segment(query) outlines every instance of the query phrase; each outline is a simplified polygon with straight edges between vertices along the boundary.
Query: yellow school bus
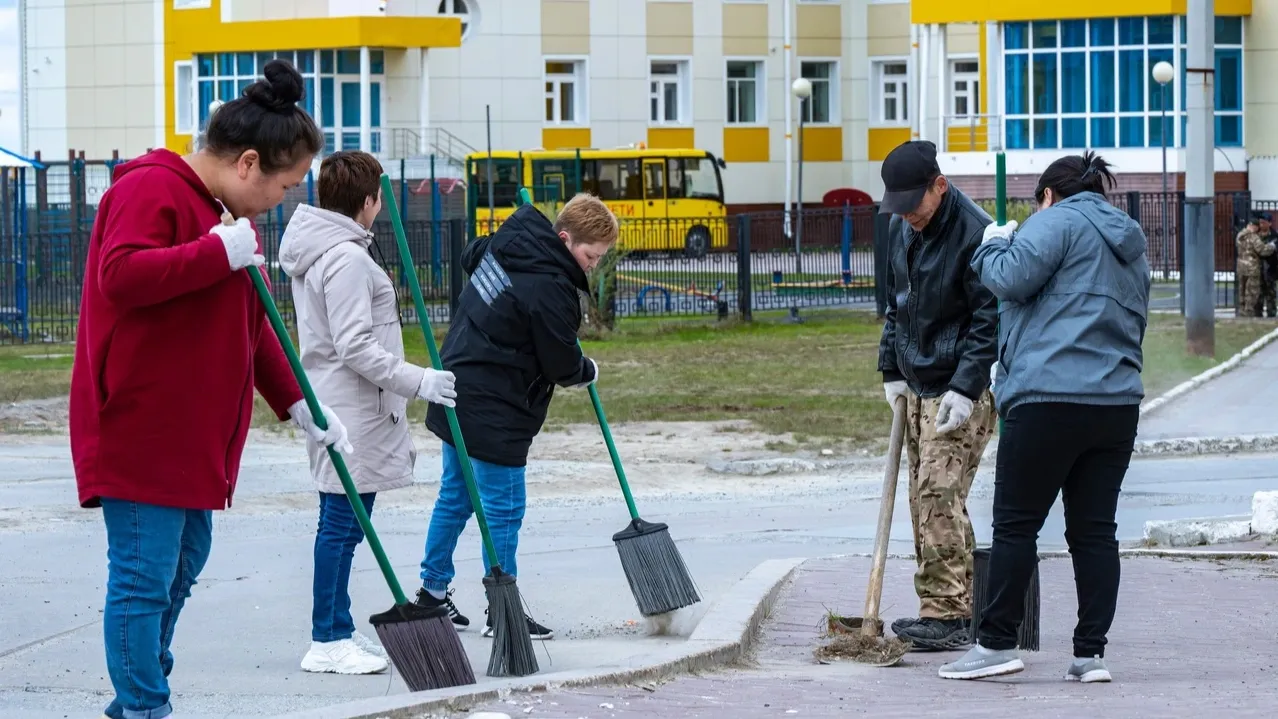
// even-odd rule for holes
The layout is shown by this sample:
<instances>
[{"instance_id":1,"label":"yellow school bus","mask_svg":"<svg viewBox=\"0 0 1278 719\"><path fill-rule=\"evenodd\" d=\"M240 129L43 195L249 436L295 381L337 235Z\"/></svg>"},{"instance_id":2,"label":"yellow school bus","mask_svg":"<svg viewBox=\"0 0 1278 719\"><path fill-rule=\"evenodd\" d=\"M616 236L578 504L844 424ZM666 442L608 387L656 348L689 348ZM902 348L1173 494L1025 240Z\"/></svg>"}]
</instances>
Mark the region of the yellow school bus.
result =
<instances>
[{"instance_id":1,"label":"yellow school bus","mask_svg":"<svg viewBox=\"0 0 1278 719\"><path fill-rule=\"evenodd\" d=\"M639 146L615 149L547 150L476 152L466 156L467 192L474 236L489 234L513 213L519 188L528 186L538 207L551 218L576 192L583 191L598 195L618 217L621 227L619 244L631 252L678 252L695 259L728 245L721 171L726 163L702 149L650 149Z\"/></svg>"}]
</instances>

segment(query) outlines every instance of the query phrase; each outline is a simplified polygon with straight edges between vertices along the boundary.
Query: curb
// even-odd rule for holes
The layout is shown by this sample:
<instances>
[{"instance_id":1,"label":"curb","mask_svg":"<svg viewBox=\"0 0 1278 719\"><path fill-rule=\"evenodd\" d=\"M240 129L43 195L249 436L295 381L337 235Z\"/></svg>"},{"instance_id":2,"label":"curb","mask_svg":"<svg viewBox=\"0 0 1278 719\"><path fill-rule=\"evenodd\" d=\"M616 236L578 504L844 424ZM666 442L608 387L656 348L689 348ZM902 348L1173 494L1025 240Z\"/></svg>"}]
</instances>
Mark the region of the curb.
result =
<instances>
[{"instance_id":1,"label":"curb","mask_svg":"<svg viewBox=\"0 0 1278 719\"><path fill-rule=\"evenodd\" d=\"M1278 450L1278 434L1256 434L1222 437L1201 437L1137 440L1134 445L1133 457L1150 458L1198 455L1202 456L1273 452ZM788 457L751 460L710 461L704 467L712 473L739 476L763 476L804 474L822 471L849 471L882 472L883 457L831 460L816 460ZM981 458L983 464L997 459L998 437L989 442Z\"/></svg>"},{"instance_id":2,"label":"curb","mask_svg":"<svg viewBox=\"0 0 1278 719\"><path fill-rule=\"evenodd\" d=\"M1252 355L1278 339L1278 329L1275 329L1255 341L1250 345L1220 364L1178 385L1140 408L1140 416L1143 417L1175 399L1236 368Z\"/></svg>"},{"instance_id":3,"label":"curb","mask_svg":"<svg viewBox=\"0 0 1278 719\"><path fill-rule=\"evenodd\" d=\"M472 706L501 699L513 694L548 691L553 689L659 680L671 675L710 669L740 661L752 649L759 627L770 612L782 588L793 576L805 558L767 560L761 563L714 603L701 620L686 642L616 664L589 669L559 672L538 676L496 680L481 688L475 685L373 698L281 715L275 719L418 719L436 712L463 711Z\"/></svg>"}]
</instances>

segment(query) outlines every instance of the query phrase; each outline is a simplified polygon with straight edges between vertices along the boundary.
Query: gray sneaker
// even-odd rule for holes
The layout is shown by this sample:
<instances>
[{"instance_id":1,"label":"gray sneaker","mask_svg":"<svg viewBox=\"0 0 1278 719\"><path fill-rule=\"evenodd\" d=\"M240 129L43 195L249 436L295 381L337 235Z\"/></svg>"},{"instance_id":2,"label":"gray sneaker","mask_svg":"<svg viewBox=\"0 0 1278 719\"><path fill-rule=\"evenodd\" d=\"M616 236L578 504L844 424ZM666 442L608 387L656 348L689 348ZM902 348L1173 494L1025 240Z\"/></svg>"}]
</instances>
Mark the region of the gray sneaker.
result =
<instances>
[{"instance_id":1,"label":"gray sneaker","mask_svg":"<svg viewBox=\"0 0 1278 719\"><path fill-rule=\"evenodd\" d=\"M1077 681L1082 683L1105 682L1112 682L1112 677L1103 658L1099 657L1091 658L1076 658L1071 664L1065 677L1066 681Z\"/></svg>"},{"instance_id":2,"label":"gray sneaker","mask_svg":"<svg viewBox=\"0 0 1278 719\"><path fill-rule=\"evenodd\" d=\"M942 666L939 671L940 678L971 680L1023 672L1024 666L1016 650L1006 650L1000 651L987 649L976 645L957 661Z\"/></svg>"}]
</instances>

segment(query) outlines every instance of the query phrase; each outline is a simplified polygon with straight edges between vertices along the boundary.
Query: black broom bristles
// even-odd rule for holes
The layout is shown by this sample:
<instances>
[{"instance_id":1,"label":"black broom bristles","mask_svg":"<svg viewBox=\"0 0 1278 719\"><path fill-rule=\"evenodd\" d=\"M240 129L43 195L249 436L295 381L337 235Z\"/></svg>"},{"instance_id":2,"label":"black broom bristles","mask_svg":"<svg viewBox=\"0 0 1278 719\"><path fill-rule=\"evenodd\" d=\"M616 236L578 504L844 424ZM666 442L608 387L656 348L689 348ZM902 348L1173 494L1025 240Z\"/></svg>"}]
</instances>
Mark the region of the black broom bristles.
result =
<instances>
[{"instance_id":1,"label":"black broom bristles","mask_svg":"<svg viewBox=\"0 0 1278 719\"><path fill-rule=\"evenodd\" d=\"M613 536L623 568L641 614L646 617L667 613L700 602L700 597L679 551L670 535L666 524L648 522L635 518L627 527Z\"/></svg>"},{"instance_id":2,"label":"black broom bristles","mask_svg":"<svg viewBox=\"0 0 1278 719\"><path fill-rule=\"evenodd\" d=\"M537 673L539 669L533 648L527 620L520 598L515 577L494 568L493 573L484 577L483 582L489 603L489 616L493 629L493 641L487 675L491 677L522 677Z\"/></svg>"},{"instance_id":3,"label":"black broom bristles","mask_svg":"<svg viewBox=\"0 0 1278 719\"><path fill-rule=\"evenodd\" d=\"M1017 647L1026 651L1040 651L1040 614L1041 610L1038 563L1036 557L1034 570L1025 596L1023 618L1018 630ZM989 548L978 548L973 553L973 577L971 639L975 643L977 639L976 634L982 613L988 600L988 572Z\"/></svg>"},{"instance_id":4,"label":"black broom bristles","mask_svg":"<svg viewBox=\"0 0 1278 719\"><path fill-rule=\"evenodd\" d=\"M394 606L385 612L371 616L370 620L393 665L403 677L410 691L421 691L473 684L477 682L460 639L445 608L428 608L412 603Z\"/></svg>"}]
</instances>

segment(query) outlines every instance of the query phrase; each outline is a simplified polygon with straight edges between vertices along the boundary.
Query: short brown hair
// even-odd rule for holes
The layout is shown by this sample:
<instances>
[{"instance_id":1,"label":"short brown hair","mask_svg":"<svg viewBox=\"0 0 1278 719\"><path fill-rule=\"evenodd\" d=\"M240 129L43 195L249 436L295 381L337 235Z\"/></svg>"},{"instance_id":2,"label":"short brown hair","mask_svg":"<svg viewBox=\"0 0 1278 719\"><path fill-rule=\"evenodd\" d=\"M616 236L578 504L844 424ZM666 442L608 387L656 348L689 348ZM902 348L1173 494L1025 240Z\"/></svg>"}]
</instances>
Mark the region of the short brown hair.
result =
<instances>
[{"instance_id":1,"label":"short brown hair","mask_svg":"<svg viewBox=\"0 0 1278 719\"><path fill-rule=\"evenodd\" d=\"M367 198L377 198L380 188L380 179L383 169L379 162L373 155L358 151L340 151L326 157L321 164L318 190L319 206L323 209L340 213L353 219L363 211Z\"/></svg>"},{"instance_id":2,"label":"short brown hair","mask_svg":"<svg viewBox=\"0 0 1278 719\"><path fill-rule=\"evenodd\" d=\"M568 202L558 214L554 226L556 232L566 231L574 244L612 244L616 242L619 232L618 220L608 207L596 196L588 193L578 193Z\"/></svg>"}]
</instances>

